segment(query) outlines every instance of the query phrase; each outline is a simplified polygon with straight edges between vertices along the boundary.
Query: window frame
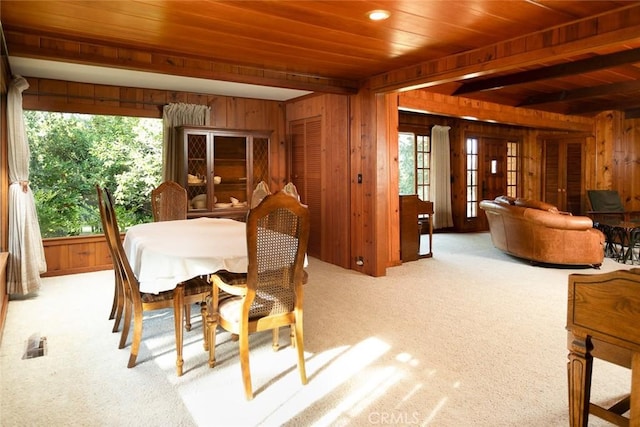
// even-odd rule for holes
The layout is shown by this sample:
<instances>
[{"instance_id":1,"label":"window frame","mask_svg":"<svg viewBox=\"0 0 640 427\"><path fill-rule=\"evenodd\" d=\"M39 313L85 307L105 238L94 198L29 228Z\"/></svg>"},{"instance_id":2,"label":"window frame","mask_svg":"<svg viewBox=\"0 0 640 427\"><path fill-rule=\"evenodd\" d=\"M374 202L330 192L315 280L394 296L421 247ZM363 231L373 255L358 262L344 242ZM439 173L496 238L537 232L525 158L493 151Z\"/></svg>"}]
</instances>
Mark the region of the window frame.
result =
<instances>
[{"instance_id":1,"label":"window frame","mask_svg":"<svg viewBox=\"0 0 640 427\"><path fill-rule=\"evenodd\" d=\"M432 163L431 149L432 149L430 128L414 126L400 126L398 130L398 145L402 135L412 135L413 139L413 194L417 195L421 200L426 201L430 200L431 180L431 161ZM402 170L401 165L401 153L398 149L398 172ZM399 194L406 194L399 189ZM426 149L420 149L427 145ZM397 184L401 184L400 178ZM421 143L418 139L422 139Z\"/></svg>"}]
</instances>

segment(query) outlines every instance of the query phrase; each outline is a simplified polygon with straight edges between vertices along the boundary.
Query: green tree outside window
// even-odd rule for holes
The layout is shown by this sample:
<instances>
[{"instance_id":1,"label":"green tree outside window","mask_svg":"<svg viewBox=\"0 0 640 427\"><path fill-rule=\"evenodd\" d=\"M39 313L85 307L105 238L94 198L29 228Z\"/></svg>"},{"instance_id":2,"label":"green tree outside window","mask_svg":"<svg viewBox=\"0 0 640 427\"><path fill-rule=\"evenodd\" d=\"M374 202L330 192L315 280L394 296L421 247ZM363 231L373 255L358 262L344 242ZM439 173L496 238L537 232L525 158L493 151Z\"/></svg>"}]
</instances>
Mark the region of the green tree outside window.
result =
<instances>
[{"instance_id":1,"label":"green tree outside window","mask_svg":"<svg viewBox=\"0 0 640 427\"><path fill-rule=\"evenodd\" d=\"M30 167L30 184L34 194L41 230L43 237L59 237L102 232L96 196L95 184L107 187L115 198L117 215L120 227L124 229L134 224L151 221L150 192L161 181L162 133L162 120L117 116L105 116L29 111L25 111L25 127L31 152Z\"/></svg>"}]
</instances>

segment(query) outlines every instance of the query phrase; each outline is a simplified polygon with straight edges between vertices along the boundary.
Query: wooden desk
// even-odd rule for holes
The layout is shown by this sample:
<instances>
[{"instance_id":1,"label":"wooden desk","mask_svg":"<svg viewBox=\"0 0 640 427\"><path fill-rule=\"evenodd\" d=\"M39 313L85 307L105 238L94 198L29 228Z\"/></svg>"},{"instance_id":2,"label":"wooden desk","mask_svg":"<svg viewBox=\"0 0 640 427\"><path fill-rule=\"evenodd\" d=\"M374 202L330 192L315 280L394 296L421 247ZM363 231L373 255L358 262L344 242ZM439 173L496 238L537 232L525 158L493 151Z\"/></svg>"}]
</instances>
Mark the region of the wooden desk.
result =
<instances>
[{"instance_id":1,"label":"wooden desk","mask_svg":"<svg viewBox=\"0 0 640 427\"><path fill-rule=\"evenodd\" d=\"M432 257L432 240L433 228L432 224L433 206L432 202L420 200L417 195L402 195L400 198L400 228L401 250L401 258L403 262L416 260L420 258ZM424 254L420 254L420 246L422 225L426 220L427 226L429 242L428 252Z\"/></svg>"},{"instance_id":2,"label":"wooden desk","mask_svg":"<svg viewBox=\"0 0 640 427\"><path fill-rule=\"evenodd\" d=\"M570 427L587 427L590 413L619 426L640 426L640 269L632 269L594 275L578 274L569 274L567 321L569 355L568 370L569 406ZM604 408L590 402L591 378L594 357L631 369L631 391L629 395L610 408ZM621 415L630 410L629 419Z\"/></svg>"}]
</instances>

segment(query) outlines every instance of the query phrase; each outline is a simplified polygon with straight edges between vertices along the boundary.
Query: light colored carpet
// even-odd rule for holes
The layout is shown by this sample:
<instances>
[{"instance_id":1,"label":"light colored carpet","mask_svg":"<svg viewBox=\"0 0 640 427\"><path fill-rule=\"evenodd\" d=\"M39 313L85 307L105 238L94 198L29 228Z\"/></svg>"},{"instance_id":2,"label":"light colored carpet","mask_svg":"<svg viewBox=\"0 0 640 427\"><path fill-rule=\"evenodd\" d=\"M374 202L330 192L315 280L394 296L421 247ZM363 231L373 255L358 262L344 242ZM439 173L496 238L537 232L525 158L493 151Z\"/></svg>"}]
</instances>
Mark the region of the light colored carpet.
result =
<instances>
[{"instance_id":1,"label":"light colored carpet","mask_svg":"<svg viewBox=\"0 0 640 427\"><path fill-rule=\"evenodd\" d=\"M272 353L269 332L251 337L251 365L255 399L248 403L244 398L236 343L224 332L218 332L217 366L210 370L202 344L201 324L194 309L194 329L185 335L185 373L176 378L172 311L160 311L146 316L137 367L126 369L130 347L117 349L119 334L111 333L112 321L107 320L113 290L113 271L47 278L38 297L11 301L0 351L0 426L269 426L418 425L441 426L567 426L566 322L567 276L574 272L590 274L632 268L606 258L601 270L539 267L504 254L492 247L488 233L473 234L435 234L433 257L390 268L386 277L374 278L311 259L305 297L305 346L309 384L300 385L294 351L287 344L286 331L281 331L281 350ZM593 401L608 401L629 391L630 371L596 360L593 383ZM26 340L33 334L47 337L48 353L42 357L22 360ZM590 426L608 425L591 416Z\"/></svg>"}]
</instances>

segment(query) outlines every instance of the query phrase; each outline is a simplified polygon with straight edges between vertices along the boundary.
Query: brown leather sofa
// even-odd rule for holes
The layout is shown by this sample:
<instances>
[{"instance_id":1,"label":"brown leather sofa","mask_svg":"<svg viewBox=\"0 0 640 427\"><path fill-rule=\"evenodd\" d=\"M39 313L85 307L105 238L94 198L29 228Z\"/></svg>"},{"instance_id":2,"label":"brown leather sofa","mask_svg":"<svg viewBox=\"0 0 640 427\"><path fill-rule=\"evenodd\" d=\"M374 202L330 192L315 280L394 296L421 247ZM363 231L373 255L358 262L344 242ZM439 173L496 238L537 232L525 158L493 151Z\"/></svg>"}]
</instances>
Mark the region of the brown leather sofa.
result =
<instances>
[{"instance_id":1,"label":"brown leather sofa","mask_svg":"<svg viewBox=\"0 0 640 427\"><path fill-rule=\"evenodd\" d=\"M593 227L593 222L589 217L572 215L558 210L555 206L536 200L501 196L493 200L482 200L479 207L484 210L488 220L492 241L495 247L511 255L539 263L571 265L591 265L597 268L602 264L604 257L604 234Z\"/></svg>"}]
</instances>

